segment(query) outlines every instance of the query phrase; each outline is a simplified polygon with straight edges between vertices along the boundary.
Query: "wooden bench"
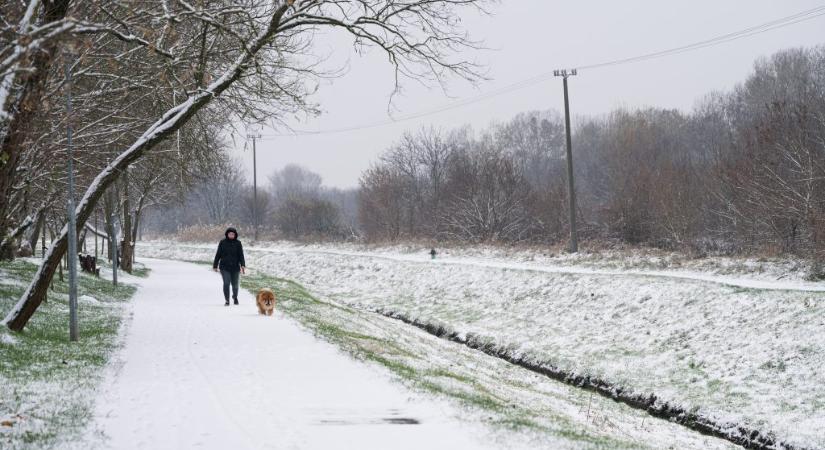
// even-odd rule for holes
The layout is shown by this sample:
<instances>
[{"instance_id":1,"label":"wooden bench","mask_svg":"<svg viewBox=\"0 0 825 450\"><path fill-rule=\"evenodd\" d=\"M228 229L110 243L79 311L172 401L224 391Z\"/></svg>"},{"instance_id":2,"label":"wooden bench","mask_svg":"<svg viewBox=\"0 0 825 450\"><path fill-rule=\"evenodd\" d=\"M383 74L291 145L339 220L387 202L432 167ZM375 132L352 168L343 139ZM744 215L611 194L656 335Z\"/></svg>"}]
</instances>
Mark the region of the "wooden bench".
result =
<instances>
[{"instance_id":1,"label":"wooden bench","mask_svg":"<svg viewBox=\"0 0 825 450\"><path fill-rule=\"evenodd\" d=\"M89 255L78 254L80 264L81 268L84 272L93 273L94 275L99 277L99 273L100 269L96 265L96 257Z\"/></svg>"}]
</instances>

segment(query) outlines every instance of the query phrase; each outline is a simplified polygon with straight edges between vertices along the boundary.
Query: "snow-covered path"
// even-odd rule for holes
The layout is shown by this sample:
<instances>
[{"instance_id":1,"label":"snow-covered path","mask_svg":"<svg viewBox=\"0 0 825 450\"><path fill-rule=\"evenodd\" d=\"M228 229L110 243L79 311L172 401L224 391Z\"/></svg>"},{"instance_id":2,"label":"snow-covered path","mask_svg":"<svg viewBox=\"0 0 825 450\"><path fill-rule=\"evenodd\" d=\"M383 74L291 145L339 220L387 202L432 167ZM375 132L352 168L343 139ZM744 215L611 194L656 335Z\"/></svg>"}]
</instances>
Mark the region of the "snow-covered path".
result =
<instances>
[{"instance_id":1,"label":"snow-covered path","mask_svg":"<svg viewBox=\"0 0 825 450\"><path fill-rule=\"evenodd\" d=\"M265 317L257 315L252 296L245 291L240 294L240 306L223 307L219 275L201 266L171 261L145 260L152 271L134 299L133 317L125 338L125 345L97 402L95 417L82 447L163 449L168 448L387 449L488 448L490 435L478 426L457 420L458 412L448 405L413 394L383 373L344 356L330 345L319 341L282 316Z\"/></svg>"},{"instance_id":2,"label":"snow-covered path","mask_svg":"<svg viewBox=\"0 0 825 450\"><path fill-rule=\"evenodd\" d=\"M822 370L825 344L822 335L825 299L823 282L805 282L789 271L767 269L763 274L734 269L735 276L705 272L693 276L676 268L661 275L644 270L603 268L616 263L593 260L590 266L553 267L551 258L532 257L526 252L516 257L467 251L471 255L430 260L426 252L402 253L394 250L358 251L355 246L278 243L268 247L248 247L246 256L252 268L297 282L319 298L363 311L391 312L468 336L478 336L513 355L527 356L537 362L589 374L623 385L631 392L654 392L658 398L707 415L721 421L746 424L774 432L781 439L806 448L825 448L825 415L818 399L825 398ZM189 260L208 260L215 250L204 245L163 242L142 244L142 254ZM777 280L776 273L791 273L787 283ZM760 287L773 277L775 286Z\"/></svg>"}]
</instances>

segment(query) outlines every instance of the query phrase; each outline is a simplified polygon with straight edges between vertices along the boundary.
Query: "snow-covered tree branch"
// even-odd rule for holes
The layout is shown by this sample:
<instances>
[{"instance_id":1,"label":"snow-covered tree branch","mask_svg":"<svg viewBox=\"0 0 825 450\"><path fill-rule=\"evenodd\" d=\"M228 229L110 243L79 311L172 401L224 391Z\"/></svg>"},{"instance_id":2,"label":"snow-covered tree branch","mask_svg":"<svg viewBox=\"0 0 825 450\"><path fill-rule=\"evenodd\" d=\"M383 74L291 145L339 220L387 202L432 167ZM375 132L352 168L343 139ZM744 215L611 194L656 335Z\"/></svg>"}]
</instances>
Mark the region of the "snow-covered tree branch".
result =
<instances>
[{"instance_id":1,"label":"snow-covered tree branch","mask_svg":"<svg viewBox=\"0 0 825 450\"><path fill-rule=\"evenodd\" d=\"M277 121L285 112L315 114L318 110L307 100L323 72L316 60L306 58L318 28L346 29L358 48L370 45L383 49L399 77L443 83L447 74L474 81L479 76L476 66L463 60L460 51L476 45L459 31L456 17L462 8L475 8L484 0L418 0L401 3L390 1L278 0L262 4L251 0L191 2L170 0L157 5L123 1L96 1L80 4L64 0L62 14L52 20L70 24L66 39L59 42L75 49L63 53L76 81L78 103L74 117L61 117L61 108L47 100L40 104L45 92L60 92L62 73L52 68L58 56L52 51L36 71L42 75L31 98L35 105L27 117L25 126L3 128L4 136L18 135L17 149L23 141L37 143L34 151L60 154L62 145L61 124L70 119L77 132L79 166L85 168L87 189L76 208L78 229L82 228L105 192L128 167L161 148L168 150L169 137L190 130L200 114L209 114L210 109L230 111L246 121L272 117ZM29 288L4 321L12 329L21 330L42 301L46 287L66 249L67 229L64 225ZM3 178L9 184L19 176L19 151L13 164L3 165ZM39 119L48 124L46 136L35 134L29 125ZM54 2L44 2L41 9L32 2L32 17L41 17ZM172 160L182 160L189 151L178 146ZM11 198L9 186L2 191L3 199ZM9 89L20 89L15 81Z\"/></svg>"}]
</instances>

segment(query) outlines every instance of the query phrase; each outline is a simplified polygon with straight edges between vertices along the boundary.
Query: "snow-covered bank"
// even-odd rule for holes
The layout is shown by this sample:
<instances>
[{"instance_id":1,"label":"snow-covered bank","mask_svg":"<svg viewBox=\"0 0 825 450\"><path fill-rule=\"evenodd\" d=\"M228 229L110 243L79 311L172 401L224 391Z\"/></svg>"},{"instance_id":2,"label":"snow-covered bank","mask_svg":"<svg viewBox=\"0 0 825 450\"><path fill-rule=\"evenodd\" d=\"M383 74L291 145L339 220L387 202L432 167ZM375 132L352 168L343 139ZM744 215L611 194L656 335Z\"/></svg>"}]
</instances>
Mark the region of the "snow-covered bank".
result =
<instances>
[{"instance_id":1,"label":"snow-covered bank","mask_svg":"<svg viewBox=\"0 0 825 450\"><path fill-rule=\"evenodd\" d=\"M326 297L368 310L382 308L427 322L439 323L465 334L472 333L509 350L512 354L609 379L638 392L650 392L704 414L777 432L779 438L805 447L825 447L825 381L820 369L825 363L825 297L820 284L797 280L772 290L738 286L730 276L714 273L699 273L710 281L610 269L609 273L593 271L593 264L565 271L551 267L544 270L539 262L487 257L471 257L428 260L428 255L381 252L373 254L334 247L280 245L248 250L250 264L296 280ZM214 245L155 244L142 246L142 251L185 259L211 259ZM768 282L768 276L737 274L735 278Z\"/></svg>"},{"instance_id":2,"label":"snow-covered bank","mask_svg":"<svg viewBox=\"0 0 825 450\"><path fill-rule=\"evenodd\" d=\"M501 249L487 248L474 251L470 248L454 250L444 250L435 262L441 264L500 269L507 269L557 274L601 275L621 277L653 277L703 281L736 287L770 290L788 290L818 292L825 292L825 282L805 281L804 265L794 265L788 261L768 263L751 260L735 260L731 258L720 258L674 262L674 258L650 257L635 257L623 261L620 255L612 253L602 259L597 255L560 255L551 257L523 251L509 253ZM428 259L427 250L418 248L406 248L400 252L387 247L369 251L349 245L322 246L317 244L305 246L288 243L274 243L269 246L264 245L249 247L250 250L269 250L275 248L285 251L292 249L299 252L324 253L340 256L379 258L402 262L422 262Z\"/></svg>"},{"instance_id":3,"label":"snow-covered bank","mask_svg":"<svg viewBox=\"0 0 825 450\"><path fill-rule=\"evenodd\" d=\"M481 421L500 431L502 438L496 445L501 448L511 448L524 441L530 449L605 448L726 448L731 445L720 440L697 434L666 421L652 419L644 413L573 387L558 383L509 363L431 336L414 328L372 313L317 299L303 287L291 281L274 278L267 274L259 272L243 278L243 284L254 292L261 287L272 287L278 295L280 311L297 321L318 336L368 364L383 366L395 375L397 380L417 391L427 392L451 400L464 408L467 419Z\"/></svg>"}]
</instances>

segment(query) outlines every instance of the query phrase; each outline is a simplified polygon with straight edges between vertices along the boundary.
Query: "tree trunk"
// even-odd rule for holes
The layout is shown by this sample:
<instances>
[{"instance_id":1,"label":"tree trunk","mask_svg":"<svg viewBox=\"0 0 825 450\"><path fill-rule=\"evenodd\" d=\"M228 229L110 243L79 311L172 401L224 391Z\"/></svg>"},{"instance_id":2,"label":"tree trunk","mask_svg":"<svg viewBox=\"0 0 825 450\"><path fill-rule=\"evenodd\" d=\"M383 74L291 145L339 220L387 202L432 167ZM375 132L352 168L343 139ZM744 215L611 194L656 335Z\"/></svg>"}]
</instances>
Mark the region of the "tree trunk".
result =
<instances>
[{"instance_id":1,"label":"tree trunk","mask_svg":"<svg viewBox=\"0 0 825 450\"><path fill-rule=\"evenodd\" d=\"M23 145L27 134L36 115L40 111L41 100L53 60L56 46L53 40L31 56L32 60L32 70L26 75L19 75L23 80L13 80L22 83L20 94L7 101L14 103L8 107L0 105L6 111L16 111L2 134L3 138L0 144L0 240L4 240L11 225L7 220L8 212L12 207L11 203L13 183L23 151ZM56 0L44 3L43 25L49 23L61 20L65 17L71 0Z\"/></svg>"},{"instance_id":2,"label":"tree trunk","mask_svg":"<svg viewBox=\"0 0 825 450\"><path fill-rule=\"evenodd\" d=\"M80 234L80 235L78 239L78 244L77 248L79 249L79 253L86 254L86 244L87 230L85 227Z\"/></svg>"},{"instance_id":3,"label":"tree trunk","mask_svg":"<svg viewBox=\"0 0 825 450\"><path fill-rule=\"evenodd\" d=\"M133 266L132 267L133 259L133 244L126 239L121 240L121 250L119 254L120 260L120 264L121 269L131 274Z\"/></svg>"},{"instance_id":4,"label":"tree trunk","mask_svg":"<svg viewBox=\"0 0 825 450\"><path fill-rule=\"evenodd\" d=\"M114 231L114 206L115 204L113 192L107 192L103 203L104 205L104 218L106 234L107 257L108 261L112 262L114 257L114 246L118 244L114 242L115 229Z\"/></svg>"},{"instance_id":5,"label":"tree trunk","mask_svg":"<svg viewBox=\"0 0 825 450\"><path fill-rule=\"evenodd\" d=\"M134 246L138 239L138 236L140 224L140 219L145 205L145 201L148 196L149 189L142 194L138 202L138 204L135 210L134 218L134 222L132 227L131 238L133 244L132 253L132 261L134 264L135 255L135 251Z\"/></svg>"},{"instance_id":6,"label":"tree trunk","mask_svg":"<svg viewBox=\"0 0 825 450\"><path fill-rule=\"evenodd\" d=\"M42 230L42 240L41 255L41 259L45 259L47 246L46 245L46 234L48 226L48 222L44 222L44 226Z\"/></svg>"},{"instance_id":7,"label":"tree trunk","mask_svg":"<svg viewBox=\"0 0 825 450\"><path fill-rule=\"evenodd\" d=\"M101 255L105 254L104 253L108 254L107 251L107 241L105 237L101 236L100 245L101 245L100 254Z\"/></svg>"},{"instance_id":8,"label":"tree trunk","mask_svg":"<svg viewBox=\"0 0 825 450\"><path fill-rule=\"evenodd\" d=\"M63 249L61 253L57 258L55 262L59 271L59 281L63 282L62 259L62 255L66 250L68 246L66 242L66 248ZM56 241L54 229L50 229L50 237L53 244ZM54 287L52 283L52 288L54 291Z\"/></svg>"},{"instance_id":9,"label":"tree trunk","mask_svg":"<svg viewBox=\"0 0 825 450\"><path fill-rule=\"evenodd\" d=\"M132 262L134 263L135 258L136 254L135 250L135 246L138 239L139 225L140 227L141 206L139 205L135 212L134 221L132 229Z\"/></svg>"},{"instance_id":10,"label":"tree trunk","mask_svg":"<svg viewBox=\"0 0 825 450\"><path fill-rule=\"evenodd\" d=\"M35 222L35 226L29 239L29 243L31 248L33 252L36 252L38 238L39 238L41 231L45 231L44 229L46 212L46 208L44 207L37 213L37 217Z\"/></svg>"},{"instance_id":11,"label":"tree trunk","mask_svg":"<svg viewBox=\"0 0 825 450\"><path fill-rule=\"evenodd\" d=\"M246 51L241 53L232 65L208 87L199 91L184 102L173 107L145 131L143 135L113 161L93 180L76 208L76 227L82 229L101 197L109 186L114 183L118 175L168 136L172 134L212 100L232 85L244 72L260 50L274 39L282 18L289 7L288 3L284 3L274 11L266 29L248 44ZM42 302L51 279L67 246L68 226L64 226L58 238L53 241L42 264L28 288L3 321L12 330L21 331Z\"/></svg>"},{"instance_id":12,"label":"tree trunk","mask_svg":"<svg viewBox=\"0 0 825 450\"><path fill-rule=\"evenodd\" d=\"M93 233L95 237L95 257L97 261L99 259L98 238L98 232L97 228L98 224L98 212L95 212L95 217L94 224L95 232Z\"/></svg>"},{"instance_id":13,"label":"tree trunk","mask_svg":"<svg viewBox=\"0 0 825 450\"><path fill-rule=\"evenodd\" d=\"M122 211L123 217L121 234L122 238L120 255L121 261L121 268L128 273L132 274L133 250L133 243L131 238L132 232L132 228L131 207L129 191L129 171L127 170L122 173L121 179L123 196Z\"/></svg>"},{"instance_id":14,"label":"tree trunk","mask_svg":"<svg viewBox=\"0 0 825 450\"><path fill-rule=\"evenodd\" d=\"M20 225L5 236L0 244L0 259L5 260L10 260L14 258L15 254L15 245L17 241L29 227L33 224L34 220L31 216L27 216Z\"/></svg>"}]
</instances>

